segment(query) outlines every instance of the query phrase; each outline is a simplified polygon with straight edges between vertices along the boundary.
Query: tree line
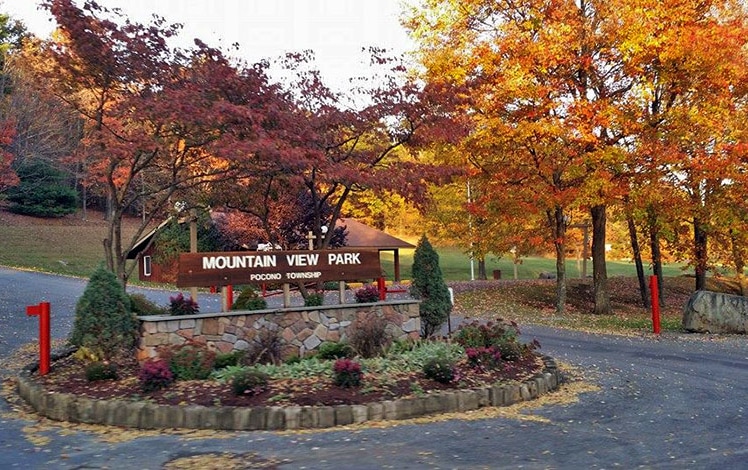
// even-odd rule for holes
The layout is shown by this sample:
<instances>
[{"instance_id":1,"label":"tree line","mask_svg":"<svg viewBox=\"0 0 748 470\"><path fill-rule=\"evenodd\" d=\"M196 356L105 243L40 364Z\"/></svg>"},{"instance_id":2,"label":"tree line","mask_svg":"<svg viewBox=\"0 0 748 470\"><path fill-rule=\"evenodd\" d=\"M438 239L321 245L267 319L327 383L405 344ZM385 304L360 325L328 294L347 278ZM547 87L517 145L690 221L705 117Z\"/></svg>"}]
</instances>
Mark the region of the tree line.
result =
<instances>
[{"instance_id":1,"label":"tree line","mask_svg":"<svg viewBox=\"0 0 748 470\"><path fill-rule=\"evenodd\" d=\"M7 19L0 25L6 47L3 66L3 120L0 191L17 185L21 165L32 159L45 159L65 168L83 202L96 199L107 211L111 226L105 243L106 263L123 281L128 277L125 255L152 221L162 219L178 202L189 207L210 207L224 213L242 233L276 244L302 199L319 249L331 244L335 223L352 204L369 207L402 197L427 214L430 221L479 260L511 252L515 260L548 246L556 255L557 311L564 312L568 229L590 220L595 313L610 313L605 263L606 227L610 216L625 222L646 303L643 250L649 252L654 273L660 276L662 245L694 266L695 289L704 289L707 273L719 264L731 266L742 277L746 243L745 169L746 9L739 1L564 0L558 1L418 0L404 11L403 21L417 45L414 68L374 47L369 52L381 75L377 80L362 80L348 93L337 93L324 84L309 52L291 53L278 61L288 79L273 81L266 61L249 65L197 39L193 48L179 49L168 45L181 28L155 16L150 24L135 24L93 2L46 0L42 5L51 12L59 28L49 40L28 37ZM131 213L143 214L141 228L133 239L122 239L122 218Z\"/></svg>"}]
</instances>

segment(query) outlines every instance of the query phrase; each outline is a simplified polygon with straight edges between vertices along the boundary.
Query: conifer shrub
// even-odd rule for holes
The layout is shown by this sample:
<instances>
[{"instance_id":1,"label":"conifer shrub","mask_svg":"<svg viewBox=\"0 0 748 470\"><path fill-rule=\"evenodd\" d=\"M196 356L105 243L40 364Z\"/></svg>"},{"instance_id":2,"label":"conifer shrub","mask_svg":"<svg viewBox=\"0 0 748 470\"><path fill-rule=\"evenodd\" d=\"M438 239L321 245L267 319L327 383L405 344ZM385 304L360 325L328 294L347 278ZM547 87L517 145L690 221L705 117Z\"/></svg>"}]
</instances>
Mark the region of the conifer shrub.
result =
<instances>
[{"instance_id":1,"label":"conifer shrub","mask_svg":"<svg viewBox=\"0 0 748 470\"><path fill-rule=\"evenodd\" d=\"M352 359L347 358L343 358L336 361L333 366L333 373L334 381L336 385L344 388L360 386L363 378L363 372L360 364Z\"/></svg>"},{"instance_id":2,"label":"conifer shrub","mask_svg":"<svg viewBox=\"0 0 748 470\"><path fill-rule=\"evenodd\" d=\"M191 298L185 298L181 292L174 296L170 296L170 305L169 310L171 315L179 316L186 315L193 315L199 313L199 304Z\"/></svg>"},{"instance_id":3,"label":"conifer shrub","mask_svg":"<svg viewBox=\"0 0 748 470\"><path fill-rule=\"evenodd\" d=\"M117 368L115 364L96 361L98 362L93 362L87 365L85 369L85 375L88 382L110 380L116 380L118 377Z\"/></svg>"},{"instance_id":4,"label":"conifer shrub","mask_svg":"<svg viewBox=\"0 0 748 470\"><path fill-rule=\"evenodd\" d=\"M138 334L139 323L135 315L131 312L130 301L122 285L115 275L101 265L93 274L76 306L75 317L72 331L69 340L72 345L89 349L98 357L103 360L111 359L120 354L130 354L136 345Z\"/></svg>"},{"instance_id":5,"label":"conifer shrub","mask_svg":"<svg viewBox=\"0 0 748 470\"><path fill-rule=\"evenodd\" d=\"M355 353L365 358L370 358L382 355L385 353L391 341L386 331L387 322L385 318L374 314L354 320L347 330L348 343Z\"/></svg>"},{"instance_id":6,"label":"conifer shrub","mask_svg":"<svg viewBox=\"0 0 748 470\"><path fill-rule=\"evenodd\" d=\"M19 184L7 190L7 198L10 203L9 208L14 213L46 218L60 217L76 212L78 204L78 196L76 191L70 183L69 175L53 167L47 162L40 160L34 160L20 165L15 170L20 180Z\"/></svg>"},{"instance_id":7,"label":"conifer shrub","mask_svg":"<svg viewBox=\"0 0 748 470\"><path fill-rule=\"evenodd\" d=\"M263 297L259 295L255 289L249 286L242 290L235 300L231 308L233 310L261 310L267 308L267 302Z\"/></svg>"},{"instance_id":8,"label":"conifer shrub","mask_svg":"<svg viewBox=\"0 0 748 470\"><path fill-rule=\"evenodd\" d=\"M433 336L447 319L452 307L448 288L443 278L438 255L424 234L417 245L414 255L412 269L412 280L410 292L413 297L421 300L420 309L421 325L422 329L421 334L424 338Z\"/></svg>"},{"instance_id":9,"label":"conifer shrub","mask_svg":"<svg viewBox=\"0 0 748 470\"><path fill-rule=\"evenodd\" d=\"M379 291L377 287L372 285L366 285L356 290L354 294L355 299L357 303L372 303L380 301L379 295Z\"/></svg>"},{"instance_id":10,"label":"conifer shrub","mask_svg":"<svg viewBox=\"0 0 748 470\"><path fill-rule=\"evenodd\" d=\"M214 365L214 369L217 370L223 369L230 366L238 366L242 364L247 351L239 350L235 350L228 353L218 353L215 358Z\"/></svg>"},{"instance_id":11,"label":"conifer shrub","mask_svg":"<svg viewBox=\"0 0 748 470\"><path fill-rule=\"evenodd\" d=\"M268 374L251 368L249 369L245 369L237 373L233 378L231 382L232 393L236 396L252 396L261 393L267 389L269 378Z\"/></svg>"},{"instance_id":12,"label":"conifer shrub","mask_svg":"<svg viewBox=\"0 0 748 470\"><path fill-rule=\"evenodd\" d=\"M193 343L183 343L185 344L169 346L160 350L159 355L167 362L175 380L203 380L208 378L214 369L216 353L199 344Z\"/></svg>"},{"instance_id":13,"label":"conifer shrub","mask_svg":"<svg viewBox=\"0 0 748 470\"><path fill-rule=\"evenodd\" d=\"M346 343L326 341L320 344L317 349L316 357L321 360L331 360L343 358L351 358L354 353L352 347Z\"/></svg>"},{"instance_id":14,"label":"conifer shrub","mask_svg":"<svg viewBox=\"0 0 748 470\"><path fill-rule=\"evenodd\" d=\"M152 358L143 363L138 373L138 378L143 392L148 393L162 389L167 387L174 382L174 375L169 366L168 362L161 358Z\"/></svg>"}]
</instances>

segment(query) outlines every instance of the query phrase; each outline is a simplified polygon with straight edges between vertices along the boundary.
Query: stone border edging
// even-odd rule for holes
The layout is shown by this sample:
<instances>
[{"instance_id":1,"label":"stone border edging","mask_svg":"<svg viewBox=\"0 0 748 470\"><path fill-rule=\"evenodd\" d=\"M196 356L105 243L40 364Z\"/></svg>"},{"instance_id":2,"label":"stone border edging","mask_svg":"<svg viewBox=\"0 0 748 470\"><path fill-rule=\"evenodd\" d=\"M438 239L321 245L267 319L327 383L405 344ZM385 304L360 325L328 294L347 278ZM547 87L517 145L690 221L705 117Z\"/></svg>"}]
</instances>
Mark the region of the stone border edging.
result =
<instances>
[{"instance_id":1,"label":"stone border edging","mask_svg":"<svg viewBox=\"0 0 748 470\"><path fill-rule=\"evenodd\" d=\"M18 394L41 415L53 420L144 429L158 429L177 428L223 430L279 430L318 429L383 420L401 420L442 413L464 412L490 406L500 407L534 399L558 388L564 379L553 358L543 355L544 369L534 377L518 384L496 385L474 389L440 392L421 397L402 398L389 401L370 403L366 405L242 407L225 406L209 407L194 405L160 405L122 400L100 400L68 394L48 393L32 379L31 375L37 366L33 365L24 369L18 376Z\"/></svg>"}]
</instances>

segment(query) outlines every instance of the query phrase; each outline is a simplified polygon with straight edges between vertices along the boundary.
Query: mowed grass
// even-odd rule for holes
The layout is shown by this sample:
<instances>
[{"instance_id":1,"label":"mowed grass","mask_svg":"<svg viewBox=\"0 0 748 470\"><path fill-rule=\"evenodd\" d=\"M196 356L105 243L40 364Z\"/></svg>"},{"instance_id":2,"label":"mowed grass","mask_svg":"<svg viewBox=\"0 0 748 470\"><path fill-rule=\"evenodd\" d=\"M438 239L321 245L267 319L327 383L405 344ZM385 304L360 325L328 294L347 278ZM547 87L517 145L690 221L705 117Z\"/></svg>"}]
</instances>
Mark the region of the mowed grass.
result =
<instances>
[{"instance_id":1,"label":"mowed grass","mask_svg":"<svg viewBox=\"0 0 748 470\"><path fill-rule=\"evenodd\" d=\"M39 219L0 212L0 265L80 277L89 277L97 266L105 260L103 242L107 233L107 226L99 214L93 212L86 221L76 215L58 219ZM138 220L125 222L123 229L126 236L132 236L135 232Z\"/></svg>"},{"instance_id":2,"label":"mowed grass","mask_svg":"<svg viewBox=\"0 0 748 470\"><path fill-rule=\"evenodd\" d=\"M434 247L439 255L440 266L445 280L452 281L460 281L471 280L470 257L459 248L455 247ZM556 273L555 259L544 257L530 257L522 259L522 263L517 265L517 279L538 279L541 273ZM486 261L486 273L488 279L494 279L494 270L500 271L500 279L514 279L514 264L510 258L490 256ZM633 262L608 260L606 264L608 277L629 276L636 276L636 268ZM401 278L406 279L411 278L411 268L415 249L400 250ZM381 253L382 267L388 279L392 279L394 275L394 253L385 251ZM582 262L574 259L567 259L566 266L567 278L581 278L583 270ZM684 274L683 263L670 263L663 266L663 275L668 276L679 276ZM592 276L592 263L589 259L586 264L586 272L587 276ZM478 264L473 262L474 278L478 278ZM651 275L653 270L645 263L645 275Z\"/></svg>"}]
</instances>

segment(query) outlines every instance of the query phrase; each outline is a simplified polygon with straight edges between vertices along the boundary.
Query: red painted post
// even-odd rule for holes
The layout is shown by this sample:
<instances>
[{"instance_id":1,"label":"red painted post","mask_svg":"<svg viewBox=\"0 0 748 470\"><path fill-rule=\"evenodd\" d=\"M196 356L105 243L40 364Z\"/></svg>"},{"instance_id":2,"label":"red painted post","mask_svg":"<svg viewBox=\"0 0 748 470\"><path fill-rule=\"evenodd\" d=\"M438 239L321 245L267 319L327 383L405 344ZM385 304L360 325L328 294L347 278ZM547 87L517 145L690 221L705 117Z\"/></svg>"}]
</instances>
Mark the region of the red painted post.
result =
<instances>
[{"instance_id":1,"label":"red painted post","mask_svg":"<svg viewBox=\"0 0 748 470\"><path fill-rule=\"evenodd\" d=\"M50 369L51 331L50 316L51 310L49 302L42 302L37 305L27 306L26 313L29 316L39 316L39 344L40 352L39 371L40 375L46 375Z\"/></svg>"},{"instance_id":2,"label":"red painted post","mask_svg":"<svg viewBox=\"0 0 748 470\"><path fill-rule=\"evenodd\" d=\"M653 275L654 276L650 276L650 288L651 296L652 314L653 330L654 334L659 335L661 330L660 325L660 315L659 294L658 281L657 276Z\"/></svg>"},{"instance_id":3,"label":"red painted post","mask_svg":"<svg viewBox=\"0 0 748 470\"><path fill-rule=\"evenodd\" d=\"M377 284L379 292L379 299L382 301L386 300L386 286L384 277L381 277L377 279Z\"/></svg>"},{"instance_id":4,"label":"red painted post","mask_svg":"<svg viewBox=\"0 0 748 470\"><path fill-rule=\"evenodd\" d=\"M233 305L233 290L232 285L227 285L226 296L227 310L231 310Z\"/></svg>"}]
</instances>

